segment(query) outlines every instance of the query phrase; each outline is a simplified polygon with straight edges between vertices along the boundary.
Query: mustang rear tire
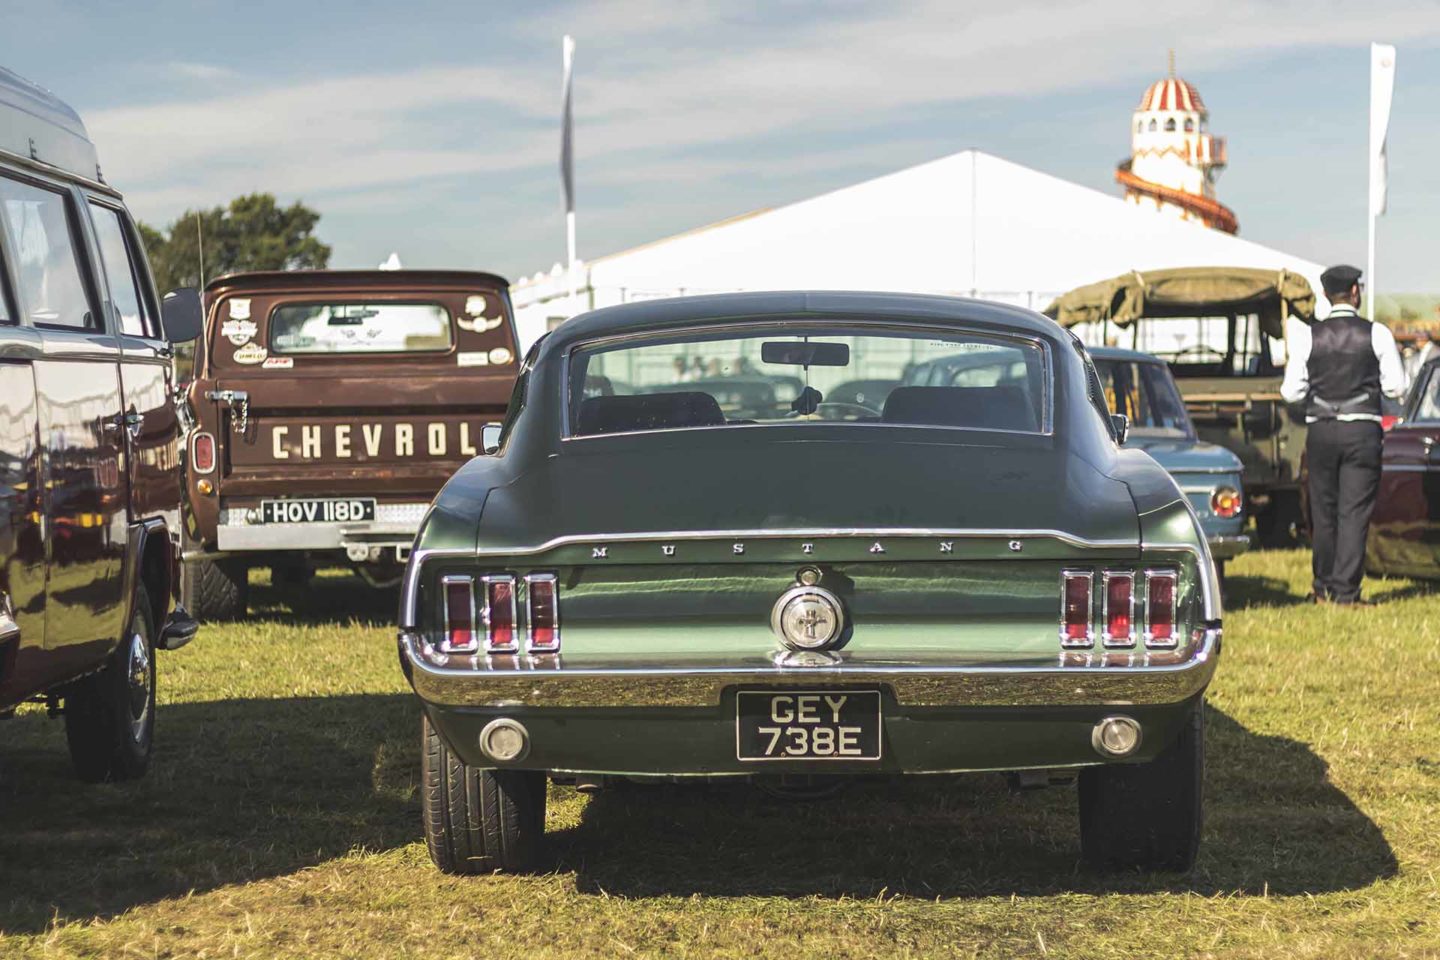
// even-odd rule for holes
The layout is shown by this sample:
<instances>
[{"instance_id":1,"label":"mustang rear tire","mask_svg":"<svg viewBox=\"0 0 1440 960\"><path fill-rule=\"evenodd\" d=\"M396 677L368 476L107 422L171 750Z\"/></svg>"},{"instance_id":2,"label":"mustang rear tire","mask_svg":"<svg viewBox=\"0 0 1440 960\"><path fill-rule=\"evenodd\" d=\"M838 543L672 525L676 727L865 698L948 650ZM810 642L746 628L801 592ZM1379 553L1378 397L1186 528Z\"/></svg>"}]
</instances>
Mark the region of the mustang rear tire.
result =
<instances>
[{"instance_id":1,"label":"mustang rear tire","mask_svg":"<svg viewBox=\"0 0 1440 960\"><path fill-rule=\"evenodd\" d=\"M140 585L134 598L135 610L128 630L102 670L76 681L64 696L64 715L67 740L74 767L82 780L89 782L118 781L138 778L146 772L153 745L155 706L155 626L147 591Z\"/></svg>"},{"instance_id":2,"label":"mustang rear tire","mask_svg":"<svg viewBox=\"0 0 1440 960\"><path fill-rule=\"evenodd\" d=\"M232 560L195 560L182 563L181 578L181 599L188 612L199 620L219 621L239 619L245 615L248 602L248 569L243 562Z\"/></svg>"},{"instance_id":3,"label":"mustang rear tire","mask_svg":"<svg viewBox=\"0 0 1440 960\"><path fill-rule=\"evenodd\" d=\"M1082 851L1085 861L1096 869L1188 871L1193 865L1199 846L1203 815L1204 725L1203 700L1196 698L1175 742L1153 760L1142 764L1117 764L1084 769L1079 776L1079 802Z\"/></svg>"},{"instance_id":4,"label":"mustang rear tire","mask_svg":"<svg viewBox=\"0 0 1440 960\"><path fill-rule=\"evenodd\" d=\"M425 836L431 859L442 872L456 874L527 871L536 866L543 838L546 800L546 778L543 772L481 769L465 765L449 750L426 717L422 717L422 802Z\"/></svg>"}]
</instances>

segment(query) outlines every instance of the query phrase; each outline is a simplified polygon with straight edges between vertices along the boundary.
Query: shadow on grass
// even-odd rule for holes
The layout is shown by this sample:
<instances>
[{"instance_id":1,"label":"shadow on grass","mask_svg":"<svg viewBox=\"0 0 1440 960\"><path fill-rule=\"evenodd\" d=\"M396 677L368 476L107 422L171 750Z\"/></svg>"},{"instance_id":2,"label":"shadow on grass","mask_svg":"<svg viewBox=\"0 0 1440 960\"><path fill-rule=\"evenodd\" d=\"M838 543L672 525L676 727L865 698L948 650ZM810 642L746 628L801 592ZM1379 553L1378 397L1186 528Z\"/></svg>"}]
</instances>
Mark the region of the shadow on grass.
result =
<instances>
[{"instance_id":1,"label":"shadow on grass","mask_svg":"<svg viewBox=\"0 0 1440 960\"><path fill-rule=\"evenodd\" d=\"M0 933L41 931L52 921L112 915L140 903L291 872L360 849L381 850L414 842L421 832L417 792L419 705L409 695L358 695L323 698L225 701L161 706L157 713L157 749L148 777L133 783L91 786L78 782L68 762L62 726L32 712L0 724Z\"/></svg>"},{"instance_id":2,"label":"shadow on grass","mask_svg":"<svg viewBox=\"0 0 1440 960\"><path fill-rule=\"evenodd\" d=\"M273 580L267 571L256 571L251 578L247 621L280 623L289 626L303 626L326 623L355 621L366 626L392 626L396 621L399 599L398 587L373 587L348 569L324 569L302 582L286 581L283 577Z\"/></svg>"},{"instance_id":3,"label":"shadow on grass","mask_svg":"<svg viewBox=\"0 0 1440 960\"><path fill-rule=\"evenodd\" d=\"M1226 610L1240 610L1256 607L1270 607L1307 605L1312 602L1309 593L1295 593L1287 580L1266 576L1249 576L1230 573L1224 580L1224 606Z\"/></svg>"},{"instance_id":4,"label":"shadow on grass","mask_svg":"<svg viewBox=\"0 0 1440 960\"><path fill-rule=\"evenodd\" d=\"M1208 717L1207 823L1200 861L1191 875L1098 875L1080 868L1076 791L1071 787L1012 794L999 776L912 778L899 782L858 784L828 800L802 804L772 800L751 787L632 787L598 795L585 807L580 826L552 838L557 870L576 870L579 889L625 896L764 895L874 898L883 894L922 897L1043 895L1067 892L1197 891L1202 893L1303 894L1362 888L1397 871L1397 860L1380 831L1344 794L1326 781L1325 762L1296 740L1255 735L1213 708Z\"/></svg>"}]
</instances>

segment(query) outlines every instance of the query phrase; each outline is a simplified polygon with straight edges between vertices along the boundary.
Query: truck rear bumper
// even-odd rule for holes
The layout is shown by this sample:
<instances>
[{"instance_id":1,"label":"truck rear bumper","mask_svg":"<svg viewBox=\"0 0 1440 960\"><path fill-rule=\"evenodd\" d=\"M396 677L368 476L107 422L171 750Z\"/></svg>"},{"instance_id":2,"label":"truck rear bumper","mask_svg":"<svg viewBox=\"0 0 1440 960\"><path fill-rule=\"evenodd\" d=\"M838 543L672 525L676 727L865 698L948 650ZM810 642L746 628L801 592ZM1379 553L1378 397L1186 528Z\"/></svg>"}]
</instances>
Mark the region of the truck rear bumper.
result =
<instances>
[{"instance_id":1,"label":"truck rear bumper","mask_svg":"<svg viewBox=\"0 0 1440 960\"><path fill-rule=\"evenodd\" d=\"M221 553L288 550L340 550L353 546L410 547L428 506L426 503L377 503L374 521L334 523L256 523L250 521L254 508L231 506L222 509L216 535L217 548Z\"/></svg>"}]
</instances>

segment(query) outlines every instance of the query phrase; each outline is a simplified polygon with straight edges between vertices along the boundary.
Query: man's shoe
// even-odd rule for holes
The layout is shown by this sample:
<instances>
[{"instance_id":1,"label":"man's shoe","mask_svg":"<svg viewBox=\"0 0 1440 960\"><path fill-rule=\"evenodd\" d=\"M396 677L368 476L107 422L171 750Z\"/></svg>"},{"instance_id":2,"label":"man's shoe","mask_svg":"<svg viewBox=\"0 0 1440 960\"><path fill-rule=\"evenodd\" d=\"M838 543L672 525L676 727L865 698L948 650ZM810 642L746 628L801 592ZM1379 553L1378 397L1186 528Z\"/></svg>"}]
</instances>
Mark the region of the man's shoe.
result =
<instances>
[{"instance_id":1,"label":"man's shoe","mask_svg":"<svg viewBox=\"0 0 1440 960\"><path fill-rule=\"evenodd\" d=\"M1376 606L1375 602L1358 598L1351 600L1337 600L1333 601L1336 605L1358 607L1371 607Z\"/></svg>"},{"instance_id":2,"label":"man's shoe","mask_svg":"<svg viewBox=\"0 0 1440 960\"><path fill-rule=\"evenodd\" d=\"M1310 602L1314 604L1327 604L1333 602L1329 596L1317 592L1310 595Z\"/></svg>"}]
</instances>

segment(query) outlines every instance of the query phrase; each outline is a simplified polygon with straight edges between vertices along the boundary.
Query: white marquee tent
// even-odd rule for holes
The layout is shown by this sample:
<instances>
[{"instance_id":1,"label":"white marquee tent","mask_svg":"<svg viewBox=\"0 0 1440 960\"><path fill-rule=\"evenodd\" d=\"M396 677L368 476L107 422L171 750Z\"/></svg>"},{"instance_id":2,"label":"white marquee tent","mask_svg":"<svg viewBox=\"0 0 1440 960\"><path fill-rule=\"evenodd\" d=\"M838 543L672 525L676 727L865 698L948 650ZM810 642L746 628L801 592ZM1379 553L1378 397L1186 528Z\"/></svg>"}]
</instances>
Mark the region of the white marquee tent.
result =
<instances>
[{"instance_id":1,"label":"white marquee tent","mask_svg":"<svg viewBox=\"0 0 1440 960\"><path fill-rule=\"evenodd\" d=\"M1045 174L972 149L782 207L762 210L581 264L574 302L563 267L522 281L512 288L522 347L565 318L588 308L666 296L762 289L864 289L977 296L1042 309L1055 296L1077 286L1129 271L1182 266L1240 266L1291 270L1307 277L1318 292L1321 265Z\"/></svg>"}]
</instances>

